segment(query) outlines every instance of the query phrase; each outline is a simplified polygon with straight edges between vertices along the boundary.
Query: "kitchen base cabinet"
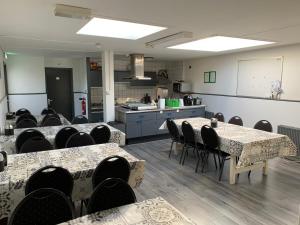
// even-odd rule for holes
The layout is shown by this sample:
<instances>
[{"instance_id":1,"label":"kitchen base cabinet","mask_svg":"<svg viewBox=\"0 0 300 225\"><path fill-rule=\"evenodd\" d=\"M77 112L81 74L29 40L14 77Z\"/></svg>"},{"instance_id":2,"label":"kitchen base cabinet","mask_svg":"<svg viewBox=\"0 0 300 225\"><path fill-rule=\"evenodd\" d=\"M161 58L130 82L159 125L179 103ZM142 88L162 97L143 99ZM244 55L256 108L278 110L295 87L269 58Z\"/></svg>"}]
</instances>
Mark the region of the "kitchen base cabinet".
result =
<instances>
[{"instance_id":1,"label":"kitchen base cabinet","mask_svg":"<svg viewBox=\"0 0 300 225\"><path fill-rule=\"evenodd\" d=\"M126 125L126 137L127 139L132 138L141 137L142 131L141 126L141 122L139 121L134 121L132 122L127 122Z\"/></svg>"},{"instance_id":2,"label":"kitchen base cabinet","mask_svg":"<svg viewBox=\"0 0 300 225\"><path fill-rule=\"evenodd\" d=\"M118 118L122 119L122 121L125 125L126 129L125 128L126 138L128 139L148 136L159 135L168 133L168 129L160 130L159 129L161 126L168 118L173 119L180 119L196 117L205 117L205 106L198 106L200 107L186 108L181 109L155 110L150 110L146 112L145 111L141 112L133 112L127 113L124 109L119 111L118 112Z\"/></svg>"}]
</instances>

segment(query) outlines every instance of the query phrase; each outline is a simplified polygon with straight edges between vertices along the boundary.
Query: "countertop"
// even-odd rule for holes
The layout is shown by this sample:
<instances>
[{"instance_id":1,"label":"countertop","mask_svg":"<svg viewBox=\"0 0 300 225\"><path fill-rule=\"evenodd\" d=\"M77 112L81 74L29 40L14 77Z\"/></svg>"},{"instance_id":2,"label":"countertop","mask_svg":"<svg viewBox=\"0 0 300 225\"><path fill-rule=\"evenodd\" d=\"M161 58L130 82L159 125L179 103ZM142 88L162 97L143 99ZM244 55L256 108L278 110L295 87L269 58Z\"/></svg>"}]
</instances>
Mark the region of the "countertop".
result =
<instances>
[{"instance_id":1,"label":"countertop","mask_svg":"<svg viewBox=\"0 0 300 225\"><path fill-rule=\"evenodd\" d=\"M122 113L140 113L151 112L168 111L183 110L188 109L192 109L206 107L206 105L192 105L194 106L189 106L177 107L173 108L175 107L169 108L171 107L167 107L164 109L157 109L141 110L137 110L139 111L124 108L120 106L116 107L115 110Z\"/></svg>"}]
</instances>

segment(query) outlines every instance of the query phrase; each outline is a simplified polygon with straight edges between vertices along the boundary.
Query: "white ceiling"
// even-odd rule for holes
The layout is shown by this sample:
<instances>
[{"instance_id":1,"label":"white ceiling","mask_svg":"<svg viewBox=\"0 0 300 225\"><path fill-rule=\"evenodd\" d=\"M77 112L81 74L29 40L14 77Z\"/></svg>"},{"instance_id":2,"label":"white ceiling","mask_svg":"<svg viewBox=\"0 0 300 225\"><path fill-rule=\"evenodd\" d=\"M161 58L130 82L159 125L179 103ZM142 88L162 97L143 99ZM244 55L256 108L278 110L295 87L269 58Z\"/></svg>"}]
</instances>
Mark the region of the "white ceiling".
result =
<instances>
[{"instance_id":1,"label":"white ceiling","mask_svg":"<svg viewBox=\"0 0 300 225\"><path fill-rule=\"evenodd\" d=\"M100 42L103 49L111 49L118 53L125 54L137 52L163 59L182 59L214 55L214 53L167 49L163 46L152 48L146 48L144 44L149 41L171 34L182 31L190 31L194 33L193 40L214 35L219 35L250 38L277 42L275 46L291 44L300 42L300 0L294 0L188 0L68 0L1 0L0 7L0 46L7 51L32 52L41 54L62 56L69 55L74 57L87 54L93 55L100 50L95 45ZM118 39L77 35L76 32L88 21L84 20L56 17L53 12L56 3L73 5L92 9L93 15L100 17L110 18L168 27L168 29L158 33L135 41Z\"/></svg>"}]
</instances>

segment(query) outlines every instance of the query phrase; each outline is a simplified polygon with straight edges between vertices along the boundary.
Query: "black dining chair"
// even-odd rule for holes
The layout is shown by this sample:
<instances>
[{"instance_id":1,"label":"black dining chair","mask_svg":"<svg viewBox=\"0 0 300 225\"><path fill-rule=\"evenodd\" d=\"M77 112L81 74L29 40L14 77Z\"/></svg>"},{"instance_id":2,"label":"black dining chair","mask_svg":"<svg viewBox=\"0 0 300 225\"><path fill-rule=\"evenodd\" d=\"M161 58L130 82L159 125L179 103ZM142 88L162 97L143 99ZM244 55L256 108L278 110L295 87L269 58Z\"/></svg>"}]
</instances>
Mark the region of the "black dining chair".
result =
<instances>
[{"instance_id":1,"label":"black dining chair","mask_svg":"<svg viewBox=\"0 0 300 225\"><path fill-rule=\"evenodd\" d=\"M42 126L44 127L49 126L58 126L62 125L62 124L61 120L55 117L49 117L43 121L41 125Z\"/></svg>"},{"instance_id":2,"label":"black dining chair","mask_svg":"<svg viewBox=\"0 0 300 225\"><path fill-rule=\"evenodd\" d=\"M28 194L18 205L12 214L9 221L9 225L27 225L31 224L38 225L53 225L58 224L74 219L75 214L73 206L70 199L66 195L60 191L55 189L47 188L42 188Z\"/></svg>"},{"instance_id":3,"label":"black dining chair","mask_svg":"<svg viewBox=\"0 0 300 225\"><path fill-rule=\"evenodd\" d=\"M16 123L17 124L21 121L25 119L30 119L34 121L36 124L37 122L37 120L33 115L29 114L23 114L21 115L17 118Z\"/></svg>"},{"instance_id":4,"label":"black dining chair","mask_svg":"<svg viewBox=\"0 0 300 225\"><path fill-rule=\"evenodd\" d=\"M88 214L95 213L95 212L109 209L129 204L135 203L136 201L136 197L134 192L127 182L123 181L122 179L116 178L108 178L98 185L92 194L88 204L87 211Z\"/></svg>"},{"instance_id":5,"label":"black dining chair","mask_svg":"<svg viewBox=\"0 0 300 225\"><path fill-rule=\"evenodd\" d=\"M184 144L182 153L180 158L180 162L183 166L184 164L184 162L189 149L193 149L194 154L196 151L197 158L201 158L202 157L203 145L199 143L196 142L195 132L191 124L186 121L183 121L182 124L182 131L184 139Z\"/></svg>"},{"instance_id":6,"label":"black dining chair","mask_svg":"<svg viewBox=\"0 0 300 225\"><path fill-rule=\"evenodd\" d=\"M28 109L24 108L22 108L16 111L16 116L20 116L24 114L31 114L31 113Z\"/></svg>"},{"instance_id":7,"label":"black dining chair","mask_svg":"<svg viewBox=\"0 0 300 225\"><path fill-rule=\"evenodd\" d=\"M79 132L70 136L66 143L66 148L77 147L83 146L94 145L95 143L94 139L88 134L83 132Z\"/></svg>"},{"instance_id":8,"label":"black dining chair","mask_svg":"<svg viewBox=\"0 0 300 225\"><path fill-rule=\"evenodd\" d=\"M49 141L43 137L37 136L34 137L30 138L23 143L20 149L19 153L40 152L39 151L53 150L53 147Z\"/></svg>"},{"instance_id":9,"label":"black dining chair","mask_svg":"<svg viewBox=\"0 0 300 225\"><path fill-rule=\"evenodd\" d=\"M167 127L171 140L171 145L169 153L169 158L171 158L171 154L173 149L173 144L175 143L184 144L184 139L183 135L180 135L178 128L173 119L168 118L166 121Z\"/></svg>"},{"instance_id":10,"label":"black dining chair","mask_svg":"<svg viewBox=\"0 0 300 225\"><path fill-rule=\"evenodd\" d=\"M26 130L22 132L17 136L15 144L17 153L21 151L20 150L23 144L29 139L33 137L41 137L45 138L45 137L40 131L33 129L26 129Z\"/></svg>"},{"instance_id":11,"label":"black dining chair","mask_svg":"<svg viewBox=\"0 0 300 225\"><path fill-rule=\"evenodd\" d=\"M220 112L219 112L215 114L214 117L215 118L219 121L222 122L226 121L225 120L224 115Z\"/></svg>"},{"instance_id":12,"label":"black dining chair","mask_svg":"<svg viewBox=\"0 0 300 225\"><path fill-rule=\"evenodd\" d=\"M270 122L266 120L261 120L259 121L255 124L254 129L256 129L268 132L272 132L273 130L273 128Z\"/></svg>"},{"instance_id":13,"label":"black dining chair","mask_svg":"<svg viewBox=\"0 0 300 225\"><path fill-rule=\"evenodd\" d=\"M26 184L25 189L25 195L27 195L34 191L39 189L42 188L52 188L58 190L62 192L71 199L74 182L72 176L68 170L64 168L51 165L41 168L33 173L29 178Z\"/></svg>"},{"instance_id":14,"label":"black dining chair","mask_svg":"<svg viewBox=\"0 0 300 225\"><path fill-rule=\"evenodd\" d=\"M45 115L44 116L41 122L42 123L49 118L53 118L52 117L56 118L60 120L60 116L56 113L49 113Z\"/></svg>"},{"instance_id":15,"label":"black dining chair","mask_svg":"<svg viewBox=\"0 0 300 225\"><path fill-rule=\"evenodd\" d=\"M243 126L243 122L241 118L238 116L234 116L227 122L230 124L238 125L239 126Z\"/></svg>"},{"instance_id":16,"label":"black dining chair","mask_svg":"<svg viewBox=\"0 0 300 225\"><path fill-rule=\"evenodd\" d=\"M111 136L111 132L109 128L107 126L103 125L99 125L95 127L94 127L90 133L90 134L93 138L96 144L101 144L110 142L109 141Z\"/></svg>"},{"instance_id":17,"label":"black dining chair","mask_svg":"<svg viewBox=\"0 0 300 225\"><path fill-rule=\"evenodd\" d=\"M130 167L131 169L129 162L123 157L119 156L115 155L117 156L111 156L104 159L100 162L94 171L92 178L93 189L94 188L102 182L108 178L119 178L125 181L127 183L130 175Z\"/></svg>"},{"instance_id":18,"label":"black dining chair","mask_svg":"<svg viewBox=\"0 0 300 225\"><path fill-rule=\"evenodd\" d=\"M55 137L55 145L56 149L58 149L65 148L67 140L68 140L70 136L76 133L78 133L78 130L76 128L72 127L65 127L58 131L58 132Z\"/></svg>"},{"instance_id":19,"label":"black dining chair","mask_svg":"<svg viewBox=\"0 0 300 225\"><path fill-rule=\"evenodd\" d=\"M259 121L254 125L254 129L256 129L268 132L273 132L273 128L270 122L266 120L261 120ZM251 173L251 169L248 173L248 177L250 177Z\"/></svg>"},{"instance_id":20,"label":"black dining chair","mask_svg":"<svg viewBox=\"0 0 300 225\"><path fill-rule=\"evenodd\" d=\"M37 124L34 120L30 119L23 119L17 123L16 126L17 129L26 128L30 128L37 127Z\"/></svg>"},{"instance_id":21,"label":"black dining chair","mask_svg":"<svg viewBox=\"0 0 300 225\"><path fill-rule=\"evenodd\" d=\"M74 118L73 117L72 124L83 124L88 123L88 119L84 116L81 115L77 116Z\"/></svg>"},{"instance_id":22,"label":"black dining chair","mask_svg":"<svg viewBox=\"0 0 300 225\"><path fill-rule=\"evenodd\" d=\"M56 111L52 108L44 108L41 113L41 115L54 114L56 114Z\"/></svg>"},{"instance_id":23,"label":"black dining chair","mask_svg":"<svg viewBox=\"0 0 300 225\"><path fill-rule=\"evenodd\" d=\"M224 152L219 149L219 138L215 130L211 127L207 125L204 125L201 129L201 135L204 145L205 152L205 156L203 158L202 172L204 171L204 167L207 165L208 161L209 154L213 154L215 163L216 165L215 155L217 155L219 159L220 164L219 181L221 180L225 163L225 161L230 159L230 154ZM199 161L198 160L196 172L197 170L199 165Z\"/></svg>"}]
</instances>

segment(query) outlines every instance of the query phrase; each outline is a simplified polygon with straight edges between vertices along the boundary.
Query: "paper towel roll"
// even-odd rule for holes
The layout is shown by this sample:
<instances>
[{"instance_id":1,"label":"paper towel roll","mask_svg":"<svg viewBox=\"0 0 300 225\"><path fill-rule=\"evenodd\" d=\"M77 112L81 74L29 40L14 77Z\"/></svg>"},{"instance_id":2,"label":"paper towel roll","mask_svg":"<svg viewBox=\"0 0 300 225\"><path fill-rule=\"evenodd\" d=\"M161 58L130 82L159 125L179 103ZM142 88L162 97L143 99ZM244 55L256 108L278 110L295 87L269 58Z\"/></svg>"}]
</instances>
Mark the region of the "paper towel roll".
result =
<instances>
[{"instance_id":1,"label":"paper towel roll","mask_svg":"<svg viewBox=\"0 0 300 225\"><path fill-rule=\"evenodd\" d=\"M165 109L165 99L159 99L159 104L158 105L160 109Z\"/></svg>"}]
</instances>

